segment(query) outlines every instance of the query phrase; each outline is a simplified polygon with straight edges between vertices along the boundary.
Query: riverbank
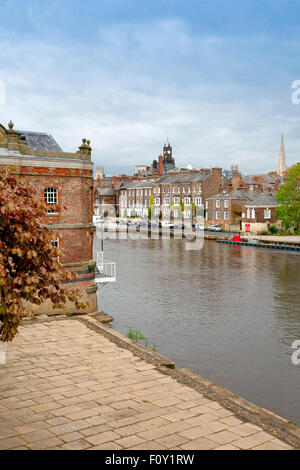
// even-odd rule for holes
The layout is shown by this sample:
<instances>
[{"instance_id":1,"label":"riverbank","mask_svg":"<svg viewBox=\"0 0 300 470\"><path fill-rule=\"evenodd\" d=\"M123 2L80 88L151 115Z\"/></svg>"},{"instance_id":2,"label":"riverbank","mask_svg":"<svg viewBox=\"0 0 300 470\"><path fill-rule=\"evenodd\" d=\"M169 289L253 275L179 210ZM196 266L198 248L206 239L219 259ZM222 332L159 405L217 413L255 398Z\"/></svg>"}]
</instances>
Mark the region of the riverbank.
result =
<instances>
[{"instance_id":1,"label":"riverbank","mask_svg":"<svg viewBox=\"0 0 300 470\"><path fill-rule=\"evenodd\" d=\"M88 315L77 317L51 317L44 319L25 321L18 336L7 348L7 366L0 366L0 449L152 449L156 450L163 449L295 449L300 447L300 431L292 425L189 371L174 369L174 363L154 352L132 341L98 321L95 317Z\"/></svg>"}]
</instances>

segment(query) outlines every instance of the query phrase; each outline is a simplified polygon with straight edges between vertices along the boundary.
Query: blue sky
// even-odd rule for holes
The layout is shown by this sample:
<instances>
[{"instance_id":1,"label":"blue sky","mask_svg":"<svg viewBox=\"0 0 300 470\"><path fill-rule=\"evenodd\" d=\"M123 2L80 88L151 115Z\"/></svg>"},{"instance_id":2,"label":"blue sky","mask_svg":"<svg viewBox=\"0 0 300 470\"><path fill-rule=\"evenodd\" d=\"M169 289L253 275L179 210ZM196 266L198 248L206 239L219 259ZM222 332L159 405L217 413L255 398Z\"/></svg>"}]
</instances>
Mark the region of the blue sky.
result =
<instances>
[{"instance_id":1,"label":"blue sky","mask_svg":"<svg viewBox=\"0 0 300 470\"><path fill-rule=\"evenodd\" d=\"M299 62L299 30L300 4L297 0L105 0L2 0L0 22L0 80L6 84L6 102L0 105L0 122L6 125L11 118L17 128L50 132L65 151L74 151L84 137L90 138L93 146L93 160L98 165L104 165L107 175L133 171L135 164L151 163L160 153L167 135L173 147L177 165L183 167L189 164L199 168L217 164L227 168L232 164L238 164L243 173L265 172L276 169L281 133L285 134L287 162L290 166L300 160L300 106L291 102L291 83L300 78Z\"/></svg>"}]
</instances>

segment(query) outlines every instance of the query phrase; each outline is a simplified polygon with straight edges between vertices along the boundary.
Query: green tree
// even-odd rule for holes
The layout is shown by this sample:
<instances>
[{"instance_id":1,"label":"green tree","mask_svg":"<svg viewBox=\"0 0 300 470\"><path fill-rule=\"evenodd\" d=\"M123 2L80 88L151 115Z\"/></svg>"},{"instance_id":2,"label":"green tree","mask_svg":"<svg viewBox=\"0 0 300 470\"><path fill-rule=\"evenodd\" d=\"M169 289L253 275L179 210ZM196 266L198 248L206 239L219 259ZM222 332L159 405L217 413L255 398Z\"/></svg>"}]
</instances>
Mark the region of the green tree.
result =
<instances>
[{"instance_id":1,"label":"green tree","mask_svg":"<svg viewBox=\"0 0 300 470\"><path fill-rule=\"evenodd\" d=\"M72 288L62 288L62 282L74 279L77 275L64 270L57 258L63 253L52 244L53 235L44 224L44 219L48 206L36 195L36 191L27 182L21 181L6 170L0 171L0 340L7 342L12 341L18 331L18 327L23 317L28 316L32 313L27 306L31 304L40 305L45 299L50 299L54 308L62 308L67 300L74 301L77 309L85 309L89 304L79 302L79 290Z\"/></svg>"},{"instance_id":2,"label":"green tree","mask_svg":"<svg viewBox=\"0 0 300 470\"><path fill-rule=\"evenodd\" d=\"M281 186L276 195L276 200L279 205L276 209L276 215L286 229L294 228L295 231L298 232L300 228L300 163L291 168L286 179L286 183Z\"/></svg>"}]
</instances>

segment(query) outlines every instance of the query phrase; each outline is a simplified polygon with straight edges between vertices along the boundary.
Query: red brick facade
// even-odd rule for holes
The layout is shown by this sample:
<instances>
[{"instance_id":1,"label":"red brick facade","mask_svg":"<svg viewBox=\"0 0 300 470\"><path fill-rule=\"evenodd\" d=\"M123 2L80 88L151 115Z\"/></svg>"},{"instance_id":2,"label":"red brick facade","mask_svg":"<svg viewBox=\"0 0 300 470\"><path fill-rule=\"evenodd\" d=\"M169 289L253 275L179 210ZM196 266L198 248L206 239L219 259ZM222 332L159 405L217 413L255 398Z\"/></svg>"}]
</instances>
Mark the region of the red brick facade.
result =
<instances>
[{"instance_id":1,"label":"red brick facade","mask_svg":"<svg viewBox=\"0 0 300 470\"><path fill-rule=\"evenodd\" d=\"M70 284L75 287L80 289L83 295L83 300L88 300L93 306L89 311L95 311L97 307L96 290L94 272L89 270L93 256L93 238L94 228L92 223L93 207L93 165L91 161L91 148L88 141L84 140L77 153L71 154L56 150L50 150L42 148L43 142L46 138L46 134L33 133L40 146L36 148L30 148L21 132L14 131L12 126L9 130L0 125L0 167L14 167L14 173L26 178L30 185L34 187L41 199L45 199L45 190L50 187L55 193L56 204L49 204L49 213L45 215L45 222L50 230L53 229L53 241L57 242L62 252L60 259L65 268L77 273L78 278ZM47 302L40 307L38 313L49 313L51 307ZM75 306L68 305L66 310L72 312L76 311Z\"/></svg>"}]
</instances>

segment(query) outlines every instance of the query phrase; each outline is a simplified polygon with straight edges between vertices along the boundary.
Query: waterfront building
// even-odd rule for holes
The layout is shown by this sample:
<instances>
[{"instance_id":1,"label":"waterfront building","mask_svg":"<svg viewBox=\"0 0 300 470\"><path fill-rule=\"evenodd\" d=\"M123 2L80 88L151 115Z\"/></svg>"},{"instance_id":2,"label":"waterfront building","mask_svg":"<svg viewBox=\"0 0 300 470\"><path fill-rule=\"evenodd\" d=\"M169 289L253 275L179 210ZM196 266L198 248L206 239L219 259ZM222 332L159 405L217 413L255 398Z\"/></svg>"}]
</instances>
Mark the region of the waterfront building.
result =
<instances>
[{"instance_id":1,"label":"waterfront building","mask_svg":"<svg viewBox=\"0 0 300 470\"><path fill-rule=\"evenodd\" d=\"M242 231L247 233L248 232L258 234L263 232L267 232L270 225L277 223L277 218L275 212L277 205L276 201L270 194L266 193L262 193L252 201L245 204L242 219Z\"/></svg>"},{"instance_id":2,"label":"waterfront building","mask_svg":"<svg viewBox=\"0 0 300 470\"><path fill-rule=\"evenodd\" d=\"M53 244L63 250L60 260L64 268L77 273L77 279L72 281L69 286L79 288L83 296L82 300L90 302L93 306L88 311L97 311L95 272L89 268L93 263L93 243L94 227L92 223L93 205L93 164L91 160L92 149L88 140L83 139L78 151L74 153L64 153L52 136L46 133L23 131L16 131L12 122L10 122L7 129L0 124L0 167L13 167L12 172L21 178L25 178L34 187L41 198L47 202L48 208L44 220L50 230L53 230ZM51 304L47 301L38 307L38 313L48 313L52 311ZM63 310L55 310L55 313L76 312L75 306L67 303Z\"/></svg>"},{"instance_id":3,"label":"waterfront building","mask_svg":"<svg viewBox=\"0 0 300 470\"><path fill-rule=\"evenodd\" d=\"M253 193L250 194L242 189L235 189L229 192L224 191L206 199L206 225L213 224L221 225L224 230L235 231L239 231L241 228L242 216L245 205L249 200Z\"/></svg>"},{"instance_id":4,"label":"waterfront building","mask_svg":"<svg viewBox=\"0 0 300 470\"><path fill-rule=\"evenodd\" d=\"M196 215L204 217L204 205L207 198L215 193L221 188L223 188L228 181L222 174L222 168L218 167L214 167L211 169L205 169L198 171L187 171L180 173L166 175L157 179L147 179L131 182L123 185L120 189L120 215L130 217L134 216L143 217L148 217L149 208L152 203L155 217L161 215L166 218L177 218L182 216L187 219Z\"/></svg>"}]
</instances>

